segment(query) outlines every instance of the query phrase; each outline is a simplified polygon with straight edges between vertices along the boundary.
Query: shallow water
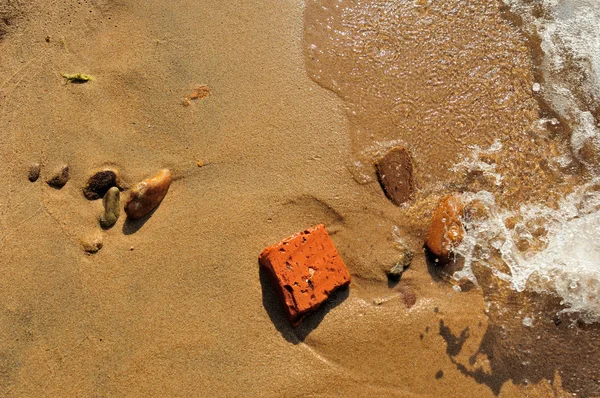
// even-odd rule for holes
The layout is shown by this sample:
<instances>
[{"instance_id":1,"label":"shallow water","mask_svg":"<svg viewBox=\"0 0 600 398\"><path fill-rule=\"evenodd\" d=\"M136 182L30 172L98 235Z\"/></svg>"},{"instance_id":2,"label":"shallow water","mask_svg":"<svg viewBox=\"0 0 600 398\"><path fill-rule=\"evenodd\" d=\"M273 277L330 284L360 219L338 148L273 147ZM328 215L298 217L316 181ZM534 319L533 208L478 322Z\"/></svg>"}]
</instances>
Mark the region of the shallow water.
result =
<instances>
[{"instance_id":1,"label":"shallow water","mask_svg":"<svg viewBox=\"0 0 600 398\"><path fill-rule=\"evenodd\" d=\"M470 192L472 197L484 197L490 212L505 214L472 227L459 252L467 257L466 270L457 277L467 276L475 281L470 265L475 261L483 261L518 291L524 290L532 275L539 274L542 279L562 280L567 272L568 286L597 277L590 264L598 255L595 249L576 244L574 237L586 234L592 240L599 233L593 227L593 219L582 223L572 208L582 205L587 218L595 216L594 209L588 209L576 200L593 166L581 156L582 141L597 134L586 122L593 111L598 69L596 25L591 26L599 7L588 2L526 3L515 2L502 19L495 8L502 5L484 1L468 2L323 0L309 2L305 21L305 52L308 72L313 79L342 97L350 121L354 158L349 168L360 182L373 183L372 161L388 148L399 144L407 147L415 160L420 191L415 202L444 191ZM578 289L564 288L561 283L550 283L553 292L559 294L574 313L588 309L591 314L600 314L595 298L595 283L587 290L581 282ZM568 92L572 98L584 91L591 101L578 103L579 117L566 117L575 114L575 103L566 104L558 94ZM536 64L532 27L537 26L545 56L541 63ZM534 221L547 231L545 236L534 238L524 225ZM514 211L527 220L507 229L502 218L515 217ZM562 78L566 74L577 75L587 88L583 90ZM537 253L523 257L517 246L531 240L526 249ZM492 266L489 260L495 250L504 265ZM551 103L551 110L542 110L537 101ZM514 25L515 13L523 13L520 26ZM592 38L590 42L578 39L585 32ZM581 302L574 302L574 289L579 291ZM590 252L572 254L579 247ZM546 10L537 20L531 15ZM534 79L541 74L545 80L541 83ZM511 236L501 242L497 235ZM575 59L576 68L566 60ZM469 15L482 16L475 21ZM596 194L588 189L586 196Z\"/></svg>"},{"instance_id":2,"label":"shallow water","mask_svg":"<svg viewBox=\"0 0 600 398\"><path fill-rule=\"evenodd\" d=\"M428 219L435 198L446 192L460 192L471 211L463 221L467 231L463 244L456 248L457 265L441 271L458 292L473 282L484 295L491 324L481 349L492 365L474 366L479 353L474 353L468 366L457 362L457 368L499 392L493 381L497 373L521 383L553 377L551 369L556 365L568 390L585 395L600 392L597 383L586 381L596 373L586 364L594 358L587 356L579 370L572 364L568 353L598 352L589 341L573 336L582 321L591 325L585 338L594 338L600 318L600 245L600 196L595 175L598 167L598 128L600 76L600 29L598 23L600 3L589 1L406 1L308 0L305 18L304 53L309 74L317 83L340 96L349 119L353 158L348 167L359 183L376 185L371 163L387 149L400 144L412 152L419 187L414 201L399 212L398 219L420 220L399 222L400 230L419 237L420 221ZM543 351L556 350L555 343L568 347L555 356L549 369L526 358L543 358ZM525 349L526 357L513 349L518 345ZM566 329L557 328L565 319ZM503 365L492 360L494 355Z\"/></svg>"}]
</instances>

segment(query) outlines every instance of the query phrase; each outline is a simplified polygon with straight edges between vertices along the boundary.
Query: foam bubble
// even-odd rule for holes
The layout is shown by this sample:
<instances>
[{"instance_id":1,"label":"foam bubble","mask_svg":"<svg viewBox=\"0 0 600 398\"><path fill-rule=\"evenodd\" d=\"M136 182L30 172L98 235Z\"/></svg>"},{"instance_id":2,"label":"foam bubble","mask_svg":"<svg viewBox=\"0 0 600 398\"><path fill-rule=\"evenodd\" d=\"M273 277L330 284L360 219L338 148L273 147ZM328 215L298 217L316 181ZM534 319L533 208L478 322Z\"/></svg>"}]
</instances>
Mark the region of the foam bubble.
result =
<instances>
[{"instance_id":1,"label":"foam bubble","mask_svg":"<svg viewBox=\"0 0 600 398\"><path fill-rule=\"evenodd\" d=\"M600 136L599 120L594 117L600 108L600 22L600 2L596 0L543 0L535 2L523 0L504 0L505 4L509 5L512 11L517 13L524 19L526 31L530 34L536 33L540 37L543 54L541 68L544 78L544 83L538 87L543 93L558 114L568 122L573 132L571 142L572 150L577 156L588 139ZM589 161L582 158L584 162Z\"/></svg>"},{"instance_id":2,"label":"foam bubble","mask_svg":"<svg viewBox=\"0 0 600 398\"><path fill-rule=\"evenodd\" d=\"M467 204L477 203L484 206L488 215L483 219L463 219L466 230L465 238L455 251L465 258L465 267L453 276L457 279L465 278L478 281L472 267L476 263L488 267L496 277L508 282L514 290L521 292L527 289L555 294L561 298L565 308L562 312L584 314L585 321L600 321L600 196L600 184L596 181L579 188L560 202L558 209L540 205L524 205L513 211L498 207L491 193L484 191L464 195Z\"/></svg>"}]
</instances>

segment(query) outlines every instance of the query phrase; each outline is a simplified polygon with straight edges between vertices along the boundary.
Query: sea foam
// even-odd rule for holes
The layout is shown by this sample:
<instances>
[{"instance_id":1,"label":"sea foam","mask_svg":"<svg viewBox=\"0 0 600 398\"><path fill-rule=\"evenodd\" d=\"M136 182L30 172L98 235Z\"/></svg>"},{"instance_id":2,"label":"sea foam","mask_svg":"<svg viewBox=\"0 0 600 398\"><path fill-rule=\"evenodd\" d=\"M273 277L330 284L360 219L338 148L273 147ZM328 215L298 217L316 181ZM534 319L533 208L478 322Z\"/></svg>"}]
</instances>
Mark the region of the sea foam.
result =
<instances>
[{"instance_id":1,"label":"sea foam","mask_svg":"<svg viewBox=\"0 0 600 398\"><path fill-rule=\"evenodd\" d=\"M600 1L594 0L503 0L513 12L521 16L524 22L524 28L529 35L539 36L542 53L541 66L543 81L536 84L534 91L539 92L548 100L554 109L569 125L572 130L571 143L575 155L585 162L590 162L578 155L588 139L594 145L597 152L600 147L600 132L598 116L600 112Z\"/></svg>"},{"instance_id":2,"label":"sea foam","mask_svg":"<svg viewBox=\"0 0 600 398\"><path fill-rule=\"evenodd\" d=\"M467 278L477 283L473 267L475 263L488 267L496 277L508 282L514 290L521 292L527 289L555 294L562 298L563 312L582 314L585 321L600 321L600 199L598 182L593 182L581 187L560 201L558 209L540 205L524 205L516 210L506 210L497 205L493 195L486 191L464 194L464 199L467 204L475 202L486 209L487 218L471 219L467 217L463 220L466 230L465 239L454 251L465 258L465 267L453 275L457 279Z\"/></svg>"},{"instance_id":3,"label":"sea foam","mask_svg":"<svg viewBox=\"0 0 600 398\"><path fill-rule=\"evenodd\" d=\"M521 292L527 290L554 294L561 298L562 312L579 314L588 322L600 322L600 177L596 176L561 200L557 209L541 205L524 205L514 211L500 207L491 193L486 191L464 194L465 202L483 206L488 216L482 219L465 219L466 235L456 252L465 259L465 267L453 276L457 279L467 278L476 282L474 265L479 264L489 268L495 276L509 283L514 290ZM581 156L581 151L587 140L600 149L600 130L597 118L600 112L600 0L504 0L512 12L522 16L524 29L531 37L538 36L543 54L539 66L542 79L532 87L533 92L542 96L572 131L571 140L572 153L592 170L599 168ZM502 177L494 174L495 170L478 160L479 148L475 148L473 159L468 159L456 166L455 171L474 168L492 174L500 184Z\"/></svg>"}]
</instances>

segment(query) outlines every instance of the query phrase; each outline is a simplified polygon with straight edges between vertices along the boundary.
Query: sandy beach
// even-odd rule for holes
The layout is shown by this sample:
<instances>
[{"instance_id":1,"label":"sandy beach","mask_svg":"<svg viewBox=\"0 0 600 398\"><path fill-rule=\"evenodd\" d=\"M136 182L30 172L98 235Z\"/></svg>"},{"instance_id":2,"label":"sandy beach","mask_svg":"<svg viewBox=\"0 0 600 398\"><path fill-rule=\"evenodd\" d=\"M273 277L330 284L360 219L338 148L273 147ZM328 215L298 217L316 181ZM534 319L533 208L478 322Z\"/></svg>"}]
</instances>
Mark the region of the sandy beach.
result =
<instances>
[{"instance_id":1,"label":"sandy beach","mask_svg":"<svg viewBox=\"0 0 600 398\"><path fill-rule=\"evenodd\" d=\"M549 126L539 135L537 119L554 116L531 89L537 77L531 42L496 0L428 2L320 1L145 1L99 0L54 2L4 0L0 2L0 246L0 396L11 397L531 397L600 396L597 365L599 327L572 321L571 315L556 319L556 298L543 294L517 294L481 269L479 286L461 290L448 271L427 263L423 243L436 202L447 193L489 190L506 209L540 201L552 207L587 176L579 164L557 169L547 159L568 154L567 131ZM271 284L257 262L263 248L320 223L325 224L353 280L295 329L289 324ZM135 184L167 167L174 176L167 196L149 218L127 222L123 212L114 227L104 230L98 224L103 200L87 200L81 192L91 174L106 166L118 170L125 188L122 201ZM396 206L386 198L376 178L372 159L398 143L412 151L417 191L408 206ZM489 149L498 139L503 150L482 154L503 177L501 186L481 170L474 176L454 166L471 158L474 145ZM393 241L400 238L416 255L398 284L390 283L385 273L398 257ZM45 183L64 165L69 165L70 179L60 190ZM531 309L539 316L539 328L523 327L521 312ZM68 83L61 74L86 73L94 79L84 84ZM34 162L41 165L40 179L30 183L27 173ZM189 99L198 84L210 87L206 98ZM337 37L326 30L327 23L353 33ZM372 59L367 54L386 54L385 46L396 49L392 56ZM103 243L97 254L84 251L91 242ZM411 34L395 37L400 24ZM381 73L380 61L394 72Z\"/></svg>"}]
</instances>

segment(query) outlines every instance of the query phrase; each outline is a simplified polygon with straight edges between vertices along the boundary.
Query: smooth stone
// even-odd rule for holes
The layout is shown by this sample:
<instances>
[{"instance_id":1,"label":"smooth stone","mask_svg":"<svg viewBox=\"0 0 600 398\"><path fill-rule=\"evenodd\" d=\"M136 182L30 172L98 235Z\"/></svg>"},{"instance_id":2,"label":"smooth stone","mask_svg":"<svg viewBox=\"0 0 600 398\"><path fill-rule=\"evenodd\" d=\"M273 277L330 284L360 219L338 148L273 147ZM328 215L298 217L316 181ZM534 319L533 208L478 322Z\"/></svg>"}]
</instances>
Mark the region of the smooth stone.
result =
<instances>
[{"instance_id":1,"label":"smooth stone","mask_svg":"<svg viewBox=\"0 0 600 398\"><path fill-rule=\"evenodd\" d=\"M155 209L159 205L166 195L172 181L171 171L167 169L163 169L158 174L139 183L134 186L125 205L125 209L128 219L135 220L143 218Z\"/></svg>"},{"instance_id":2,"label":"smooth stone","mask_svg":"<svg viewBox=\"0 0 600 398\"><path fill-rule=\"evenodd\" d=\"M119 186L119 175L117 171L112 169L104 169L90 176L86 185L83 189L84 196L89 200L94 200L103 198L111 187Z\"/></svg>"},{"instance_id":3,"label":"smooth stone","mask_svg":"<svg viewBox=\"0 0 600 398\"><path fill-rule=\"evenodd\" d=\"M385 194L391 202L398 206L405 203L411 199L414 190L413 171L413 165L411 157L407 149L401 146L396 146L389 151L375 163L378 180Z\"/></svg>"},{"instance_id":4,"label":"smooth stone","mask_svg":"<svg viewBox=\"0 0 600 398\"><path fill-rule=\"evenodd\" d=\"M31 182L36 182L39 178L41 170L41 167L39 163L35 163L31 165L31 166L28 173L28 180Z\"/></svg>"},{"instance_id":5,"label":"smooth stone","mask_svg":"<svg viewBox=\"0 0 600 398\"><path fill-rule=\"evenodd\" d=\"M440 266L451 262L453 249L462 242L464 235L464 231L461 219L464 215L464 205L459 195L447 195L441 199L433 214L431 223L426 240L425 244L430 253L434 255L439 261Z\"/></svg>"},{"instance_id":6,"label":"smooth stone","mask_svg":"<svg viewBox=\"0 0 600 398\"><path fill-rule=\"evenodd\" d=\"M90 239L82 241L82 245L84 250L87 254L95 254L101 250L103 246L102 239L99 237L95 237Z\"/></svg>"},{"instance_id":7,"label":"smooth stone","mask_svg":"<svg viewBox=\"0 0 600 398\"><path fill-rule=\"evenodd\" d=\"M63 165L59 171L52 177L48 181L47 179L47 184L53 188L60 189L66 185L70 178L69 171L69 165Z\"/></svg>"},{"instance_id":8,"label":"smooth stone","mask_svg":"<svg viewBox=\"0 0 600 398\"><path fill-rule=\"evenodd\" d=\"M115 187L111 187L105 195L103 199L104 213L100 217L99 222L101 227L106 229L112 227L117 221L120 215L120 193L119 188Z\"/></svg>"}]
</instances>

